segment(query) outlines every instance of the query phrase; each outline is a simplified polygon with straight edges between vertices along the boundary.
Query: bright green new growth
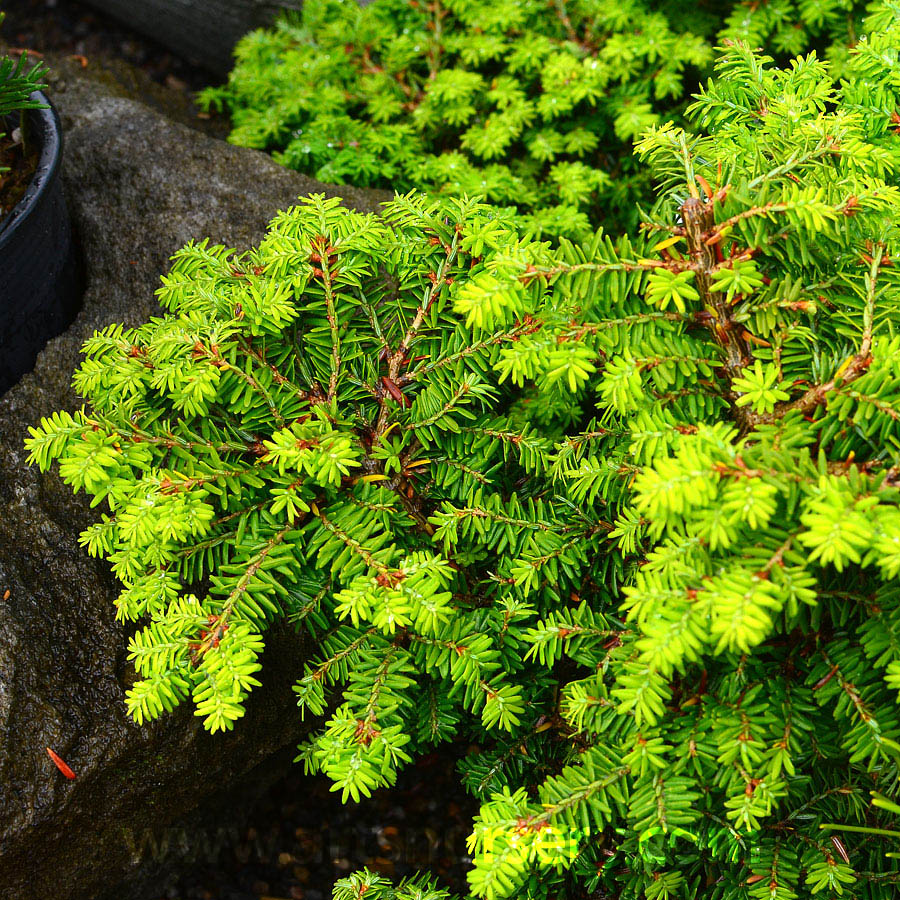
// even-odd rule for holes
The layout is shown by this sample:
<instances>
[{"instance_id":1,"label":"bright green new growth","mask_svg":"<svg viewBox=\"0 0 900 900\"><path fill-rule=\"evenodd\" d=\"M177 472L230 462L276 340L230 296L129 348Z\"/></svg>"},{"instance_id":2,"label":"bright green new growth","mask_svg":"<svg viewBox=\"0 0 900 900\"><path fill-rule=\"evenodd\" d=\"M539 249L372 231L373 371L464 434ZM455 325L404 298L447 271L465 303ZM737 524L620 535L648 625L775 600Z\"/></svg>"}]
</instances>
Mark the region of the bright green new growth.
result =
<instances>
[{"instance_id":1,"label":"bright green new growth","mask_svg":"<svg viewBox=\"0 0 900 900\"><path fill-rule=\"evenodd\" d=\"M41 108L41 104L30 100L30 95L35 91L43 89L46 85L41 81L46 72L41 62L27 68L27 54L22 53L15 62L8 55L0 56L0 127L5 124L2 120L17 114L21 115L26 110ZM0 166L0 179L8 169ZM0 27L6 15L0 11ZM4 138L4 132L0 130L0 138Z\"/></svg>"},{"instance_id":2,"label":"bright green new growth","mask_svg":"<svg viewBox=\"0 0 900 900\"><path fill-rule=\"evenodd\" d=\"M616 528L610 533L632 568L619 607L599 620L596 611L558 610L530 632L534 657L549 665L567 656L583 674L565 677L559 714L582 747L531 796L514 776L484 806L475 826L473 887L484 896L540 895L527 871L552 863L537 850L544 834L607 833L606 840L584 841L567 877L619 897L786 898L839 895L877 900L892 895L900 874L869 791L897 796L900 741L897 690L900 686L900 552L900 401L900 278L897 273L900 146L896 135L900 38L894 7L872 21L873 38L860 43L840 91L811 56L779 71L742 47L730 51L691 112L708 137L662 126L640 142L639 152L666 187L639 249L595 254L557 266L556 294L594 273L596 294L623 270L635 273L633 289L592 298L583 338L599 371L591 380L599 419L556 446L554 482L585 513L605 507ZM538 761L544 757L537 737L524 742Z\"/></svg>"},{"instance_id":3,"label":"bright green new growth","mask_svg":"<svg viewBox=\"0 0 900 900\"><path fill-rule=\"evenodd\" d=\"M204 244L182 250L159 295L169 313L132 332L113 326L90 341L75 383L91 407L45 420L28 441L32 459L106 504L102 521L84 535L89 550L108 557L125 584L119 614L151 622L131 642L141 679L128 699L137 718L154 716L190 695L211 728L230 727L255 681L263 632L284 617L310 626L319 640L297 683L300 705L313 716L339 705L301 753L309 768L326 772L345 796L366 795L420 749L460 733L485 749L460 762L464 785L483 801L471 840L473 895L490 898L613 897L625 900L789 900L814 896L886 900L900 883L891 806L900 799L900 333L900 135L900 11L885 3L834 82L828 66L809 55L780 70L742 45L728 49L690 113L696 134L663 124L639 142L639 155L660 185L658 204L634 236L549 247L520 238L507 219L474 201L398 198L378 220L315 198L279 216L260 249L242 257ZM393 888L369 872L337 885L337 898L442 897L425 881Z\"/></svg>"},{"instance_id":4,"label":"bright green new growth","mask_svg":"<svg viewBox=\"0 0 900 900\"><path fill-rule=\"evenodd\" d=\"M361 9L355 0L311 0L305 4L302 21L283 21L274 29L253 32L238 45L237 64L226 87L205 92L206 103L227 106L233 117L235 143L275 151L278 161L332 183L483 197L528 215L521 222L546 235L586 238L592 224L635 222L634 199L649 196L647 173L631 161L631 142L651 126L680 110L699 73L712 63L712 36L742 38L792 54L833 41L840 53L849 42L863 4L849 0L755 3L634 0L376 0Z\"/></svg>"},{"instance_id":5,"label":"bright green new growth","mask_svg":"<svg viewBox=\"0 0 900 900\"><path fill-rule=\"evenodd\" d=\"M8 56L0 56L0 119L28 109L40 108L39 104L29 100L30 94L45 87L41 80L45 73L43 64L38 63L27 69L27 54L21 53L16 63ZM6 15L0 11L0 27Z\"/></svg>"},{"instance_id":6,"label":"bright green new growth","mask_svg":"<svg viewBox=\"0 0 900 900\"><path fill-rule=\"evenodd\" d=\"M91 338L74 384L91 402L90 410L47 420L29 442L32 458L44 467L58 457L63 479L109 509L83 539L91 554L107 556L126 586L117 604L122 620L151 620L131 641L131 658L142 678L128 694L129 709L139 722L156 716L190 695L211 730L231 728L256 680L263 633L272 621L286 617L311 626L321 635L318 661L310 662L297 688L302 708L322 714L333 683L347 684L346 700L310 751L311 764L321 766L354 798L389 780L413 748L444 739L467 710L490 732L508 731L520 723L523 691L509 679L521 666L522 638L507 634L510 623L532 612L509 587L492 586L496 559L483 546L497 530L509 533L510 559L544 542L546 503L523 492L520 500L500 501L538 466L550 445L496 412L511 395L494 370L501 348L535 328L499 310L500 325L474 340L456 311L502 273L502 251L516 254L516 237L487 207L466 200L434 205L420 198L397 199L381 217L358 215L318 196L279 216L259 249L243 256L204 243L181 250L158 296L169 314L132 331L113 325ZM539 286L496 299L523 309ZM566 530L569 544L590 529L587 524ZM535 520L512 533L506 518ZM205 597L187 591L202 582L210 587Z\"/></svg>"}]
</instances>

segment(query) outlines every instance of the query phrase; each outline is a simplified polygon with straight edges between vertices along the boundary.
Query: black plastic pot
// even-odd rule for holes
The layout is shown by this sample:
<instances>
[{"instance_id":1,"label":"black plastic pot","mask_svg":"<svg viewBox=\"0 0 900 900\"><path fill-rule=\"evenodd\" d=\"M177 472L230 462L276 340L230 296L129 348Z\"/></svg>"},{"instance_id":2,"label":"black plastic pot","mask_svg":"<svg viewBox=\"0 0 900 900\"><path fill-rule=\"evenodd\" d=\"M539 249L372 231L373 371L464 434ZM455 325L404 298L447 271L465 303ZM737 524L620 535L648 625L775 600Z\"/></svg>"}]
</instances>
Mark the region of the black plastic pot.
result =
<instances>
[{"instance_id":1,"label":"black plastic pot","mask_svg":"<svg viewBox=\"0 0 900 900\"><path fill-rule=\"evenodd\" d=\"M49 339L61 333L71 323L80 306L81 288L76 253L59 175L62 147L62 134L58 117L53 107L27 112L28 137L39 146L39 163L31 183L19 203L0 223L0 395L33 368L37 354ZM42 103L48 102L43 93L37 92L31 97ZM9 123L2 129L8 132Z\"/></svg>"}]
</instances>

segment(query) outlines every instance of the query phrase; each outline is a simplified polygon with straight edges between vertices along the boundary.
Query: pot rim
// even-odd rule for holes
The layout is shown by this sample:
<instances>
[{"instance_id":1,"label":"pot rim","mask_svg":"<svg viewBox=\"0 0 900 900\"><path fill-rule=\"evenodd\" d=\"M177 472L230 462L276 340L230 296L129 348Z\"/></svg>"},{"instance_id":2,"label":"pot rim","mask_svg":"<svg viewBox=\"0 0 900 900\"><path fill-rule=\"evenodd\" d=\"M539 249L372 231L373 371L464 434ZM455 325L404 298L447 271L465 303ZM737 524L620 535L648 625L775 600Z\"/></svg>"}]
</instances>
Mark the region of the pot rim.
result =
<instances>
[{"instance_id":1,"label":"pot rim","mask_svg":"<svg viewBox=\"0 0 900 900\"><path fill-rule=\"evenodd\" d=\"M0 251L10 242L18 229L37 205L42 197L53 183L61 160L63 140L59 117L56 110L42 91L34 91L30 96L30 100L46 105L46 108L27 111L39 132L37 138L40 142L40 153L35 173L24 194L17 204L0 223Z\"/></svg>"}]
</instances>

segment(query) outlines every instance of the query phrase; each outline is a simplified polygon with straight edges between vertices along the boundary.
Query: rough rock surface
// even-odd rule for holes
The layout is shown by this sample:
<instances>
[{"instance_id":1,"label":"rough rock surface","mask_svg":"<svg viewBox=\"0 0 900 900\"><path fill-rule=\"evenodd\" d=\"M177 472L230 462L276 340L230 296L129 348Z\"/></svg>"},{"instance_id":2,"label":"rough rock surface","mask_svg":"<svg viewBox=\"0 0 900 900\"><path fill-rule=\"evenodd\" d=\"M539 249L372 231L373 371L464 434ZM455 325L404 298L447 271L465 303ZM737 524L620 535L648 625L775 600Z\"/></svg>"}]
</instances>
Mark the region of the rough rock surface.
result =
<instances>
[{"instance_id":1,"label":"rough rock surface","mask_svg":"<svg viewBox=\"0 0 900 900\"><path fill-rule=\"evenodd\" d=\"M195 850L184 837L204 839L203 823L227 821L229 807L277 772L298 738L299 724L289 686L301 649L288 634L269 644L261 689L255 691L244 725L225 737L205 734L189 708L142 729L125 717L122 698L132 676L126 657L126 634L114 620L112 601L118 589L105 564L87 557L76 538L94 515L53 473L45 476L26 466L22 443L28 426L55 409L79 405L69 385L83 339L110 321L136 324L156 311L153 291L170 255L183 243L206 236L242 248L258 241L273 213L308 191L337 192L279 167L258 152L232 147L169 120L126 96L116 82L59 62L52 97L61 112L66 138L64 177L73 223L81 242L88 283L83 310L69 331L47 345L34 371L0 400L0 893L3 900L127 900L140 895L164 860L166 844L176 855ZM373 210L385 196L339 189L355 207ZM49 746L59 753L79 776L70 782L55 769L44 749Z\"/></svg>"}]
</instances>

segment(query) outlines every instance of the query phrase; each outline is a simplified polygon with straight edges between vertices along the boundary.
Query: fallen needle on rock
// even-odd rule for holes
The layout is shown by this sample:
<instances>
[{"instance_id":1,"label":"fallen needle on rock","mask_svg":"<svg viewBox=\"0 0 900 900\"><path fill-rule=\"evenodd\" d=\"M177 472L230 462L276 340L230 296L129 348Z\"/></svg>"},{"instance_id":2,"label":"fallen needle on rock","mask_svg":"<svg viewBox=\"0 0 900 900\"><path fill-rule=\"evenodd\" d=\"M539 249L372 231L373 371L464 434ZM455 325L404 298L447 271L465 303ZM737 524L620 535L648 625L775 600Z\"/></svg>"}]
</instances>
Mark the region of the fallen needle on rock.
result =
<instances>
[{"instance_id":1,"label":"fallen needle on rock","mask_svg":"<svg viewBox=\"0 0 900 900\"><path fill-rule=\"evenodd\" d=\"M69 766L55 751L48 747L47 746L46 751L50 758L59 770L67 779L72 780L76 778L76 774Z\"/></svg>"}]
</instances>

